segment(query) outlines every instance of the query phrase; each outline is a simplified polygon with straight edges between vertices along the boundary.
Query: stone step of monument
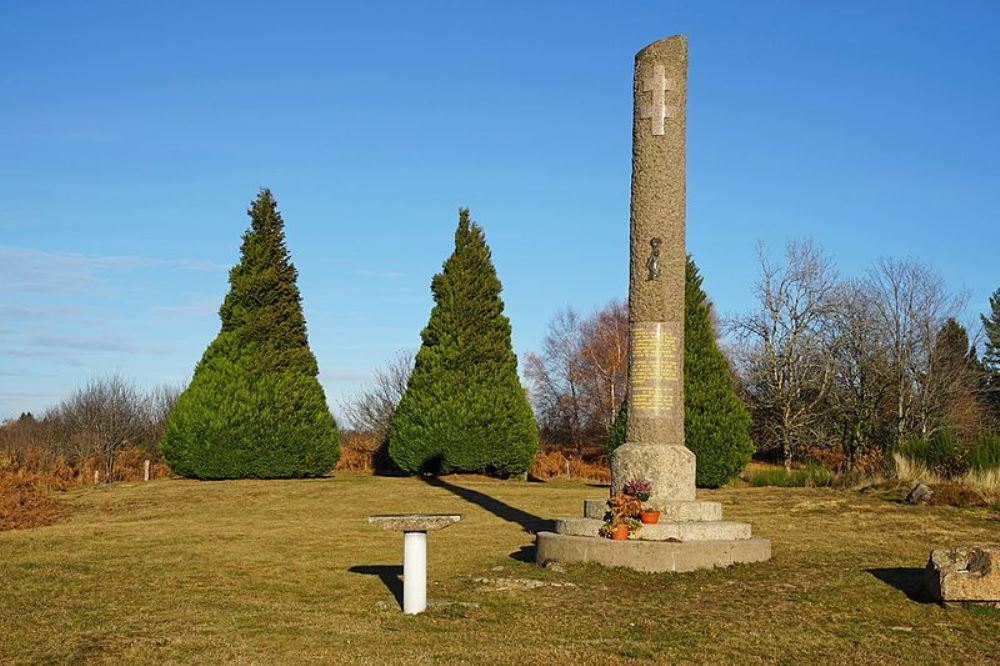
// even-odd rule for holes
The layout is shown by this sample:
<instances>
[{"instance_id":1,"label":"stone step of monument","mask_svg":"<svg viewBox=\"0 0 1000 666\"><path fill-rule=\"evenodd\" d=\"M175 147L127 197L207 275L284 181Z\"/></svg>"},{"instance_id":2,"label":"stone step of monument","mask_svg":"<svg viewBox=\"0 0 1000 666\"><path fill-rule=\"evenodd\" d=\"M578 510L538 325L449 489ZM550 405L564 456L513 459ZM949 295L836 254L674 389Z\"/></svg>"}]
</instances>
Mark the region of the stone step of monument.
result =
<instances>
[{"instance_id":1,"label":"stone step of monument","mask_svg":"<svg viewBox=\"0 0 1000 666\"><path fill-rule=\"evenodd\" d=\"M729 521L706 521L666 522L662 521L655 524L644 525L634 538L647 541L672 541L679 542L751 539L751 524ZM562 518L556 520L555 532L562 535L575 536L598 537L603 520L587 518Z\"/></svg>"},{"instance_id":2,"label":"stone step of monument","mask_svg":"<svg viewBox=\"0 0 1000 666\"><path fill-rule=\"evenodd\" d=\"M771 556L771 543L767 538L754 537L750 539L673 542L635 540L617 541L607 539L557 534L550 532L539 532L536 536L536 561L540 566L552 562L593 562L612 567L624 567L647 572L681 572L728 566L733 564L767 561Z\"/></svg>"},{"instance_id":3,"label":"stone step of monument","mask_svg":"<svg viewBox=\"0 0 1000 666\"><path fill-rule=\"evenodd\" d=\"M660 520L667 522L706 521L720 521L722 517L722 507L719 502L701 501L668 501L660 504L658 508L661 512ZM584 516L588 518L602 520L608 509L608 499L589 499L584 501Z\"/></svg>"}]
</instances>

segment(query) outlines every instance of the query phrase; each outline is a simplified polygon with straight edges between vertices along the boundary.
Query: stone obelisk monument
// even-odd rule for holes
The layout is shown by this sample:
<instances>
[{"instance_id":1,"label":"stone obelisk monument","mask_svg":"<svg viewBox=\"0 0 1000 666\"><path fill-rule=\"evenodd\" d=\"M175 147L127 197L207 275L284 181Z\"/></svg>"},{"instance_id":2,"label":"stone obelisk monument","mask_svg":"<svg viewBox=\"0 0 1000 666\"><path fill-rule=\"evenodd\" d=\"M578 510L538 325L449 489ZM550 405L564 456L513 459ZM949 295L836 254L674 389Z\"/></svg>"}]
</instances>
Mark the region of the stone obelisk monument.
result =
<instances>
[{"instance_id":1,"label":"stone obelisk monument","mask_svg":"<svg viewBox=\"0 0 1000 666\"><path fill-rule=\"evenodd\" d=\"M653 484L652 505L673 501L689 501L695 499L695 456L684 445L684 387L683 382L685 294L685 151L687 40L681 35L653 43L639 52L635 60L630 231L630 271L629 302L630 334L627 442L614 453L612 464L612 493L632 478L646 478Z\"/></svg>"},{"instance_id":2,"label":"stone obelisk monument","mask_svg":"<svg viewBox=\"0 0 1000 666\"><path fill-rule=\"evenodd\" d=\"M606 498L584 501L584 517L557 519L554 532L538 532L536 561L590 561L648 571L684 571L770 559L770 540L752 536L750 524L722 520L722 506L717 502L695 499L695 457L684 442L684 336L686 256L685 247L685 129L687 66L687 42L684 36L674 36L646 46L636 56L633 89L633 134L630 232L630 275L629 298L630 328L628 418L626 441L612 456L612 495L631 479L645 479L653 485L648 504L662 512L660 523L644 526L625 541L614 541L598 536L610 509Z\"/></svg>"}]
</instances>

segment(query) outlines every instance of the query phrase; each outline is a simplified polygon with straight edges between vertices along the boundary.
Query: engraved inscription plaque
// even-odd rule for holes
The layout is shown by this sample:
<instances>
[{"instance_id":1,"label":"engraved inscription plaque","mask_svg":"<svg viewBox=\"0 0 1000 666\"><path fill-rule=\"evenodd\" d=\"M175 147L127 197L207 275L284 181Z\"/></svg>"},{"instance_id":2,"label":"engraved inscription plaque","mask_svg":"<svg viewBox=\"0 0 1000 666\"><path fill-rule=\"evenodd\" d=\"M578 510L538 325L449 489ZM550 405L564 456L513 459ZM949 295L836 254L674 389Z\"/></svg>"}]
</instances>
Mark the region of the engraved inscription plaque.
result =
<instances>
[{"instance_id":1,"label":"engraved inscription plaque","mask_svg":"<svg viewBox=\"0 0 1000 666\"><path fill-rule=\"evenodd\" d=\"M631 329L631 339L632 361L630 367L631 408L636 415L647 416L666 416L676 408L679 394L678 385L681 373L680 356L682 352L679 323L669 322L633 322Z\"/></svg>"}]
</instances>

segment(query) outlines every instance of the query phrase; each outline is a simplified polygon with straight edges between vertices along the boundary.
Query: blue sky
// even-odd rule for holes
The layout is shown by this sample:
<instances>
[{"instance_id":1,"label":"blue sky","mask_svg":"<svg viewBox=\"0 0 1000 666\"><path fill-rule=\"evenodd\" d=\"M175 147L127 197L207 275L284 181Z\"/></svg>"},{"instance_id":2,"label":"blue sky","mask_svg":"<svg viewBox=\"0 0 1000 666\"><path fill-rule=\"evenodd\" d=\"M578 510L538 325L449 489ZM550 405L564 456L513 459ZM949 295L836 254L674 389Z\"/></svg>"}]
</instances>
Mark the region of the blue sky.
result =
<instances>
[{"instance_id":1,"label":"blue sky","mask_svg":"<svg viewBox=\"0 0 1000 666\"><path fill-rule=\"evenodd\" d=\"M458 206L470 206L493 248L519 355L538 348L549 317L564 305L587 312L626 292L632 57L644 44L677 32L689 36L688 246L703 270L707 292L724 316L750 308L758 239L777 251L788 239L811 236L831 254L844 274L858 274L878 256L912 257L932 263L955 289L968 290L970 322L1000 283L995 255L1000 226L1000 2L656 2L46 3L6 0L0 10L0 419L53 404L94 375L118 370L144 386L183 382L218 329L217 313L247 220L244 210L261 185L271 187L283 212L323 383L333 408L399 348L415 348L431 307L430 280L450 251Z\"/></svg>"}]
</instances>

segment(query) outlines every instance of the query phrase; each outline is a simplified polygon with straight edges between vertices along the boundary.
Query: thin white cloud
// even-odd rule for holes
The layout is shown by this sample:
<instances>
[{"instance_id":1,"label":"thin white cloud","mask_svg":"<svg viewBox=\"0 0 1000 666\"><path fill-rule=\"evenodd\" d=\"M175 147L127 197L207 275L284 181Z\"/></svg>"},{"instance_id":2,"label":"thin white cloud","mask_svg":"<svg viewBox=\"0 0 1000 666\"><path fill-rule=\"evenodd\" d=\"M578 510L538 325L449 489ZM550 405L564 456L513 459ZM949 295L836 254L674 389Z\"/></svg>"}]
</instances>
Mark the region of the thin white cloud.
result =
<instances>
[{"instance_id":1,"label":"thin white cloud","mask_svg":"<svg viewBox=\"0 0 1000 666\"><path fill-rule=\"evenodd\" d=\"M364 372L355 370L341 369L336 369L332 370L324 370L319 373L319 379L333 383L351 383L370 380L372 375L371 372Z\"/></svg>"},{"instance_id":2,"label":"thin white cloud","mask_svg":"<svg viewBox=\"0 0 1000 666\"><path fill-rule=\"evenodd\" d=\"M167 259L124 255L92 255L73 253L50 252L16 246L0 245L0 284L4 284L6 292L37 293L79 293L95 283L102 282L102 274L143 269L163 268L190 271L214 271L227 269L226 265L193 258Z\"/></svg>"},{"instance_id":3,"label":"thin white cloud","mask_svg":"<svg viewBox=\"0 0 1000 666\"><path fill-rule=\"evenodd\" d=\"M26 307L11 305L6 305L0 304L0 320L36 320L45 317L45 311L39 308Z\"/></svg>"},{"instance_id":4,"label":"thin white cloud","mask_svg":"<svg viewBox=\"0 0 1000 666\"><path fill-rule=\"evenodd\" d=\"M134 354L165 354L167 350L151 346L141 344L130 338L119 336L79 336L45 334L36 336L27 341L30 347L90 352L114 352Z\"/></svg>"},{"instance_id":5,"label":"thin white cloud","mask_svg":"<svg viewBox=\"0 0 1000 666\"><path fill-rule=\"evenodd\" d=\"M385 279L396 279L405 277L404 273L397 271L376 271L365 269L355 271L355 274L365 277L371 277Z\"/></svg>"},{"instance_id":6,"label":"thin white cloud","mask_svg":"<svg viewBox=\"0 0 1000 666\"><path fill-rule=\"evenodd\" d=\"M34 372L12 371L4 370L0 369L0 376L9 377L32 377L53 378L58 377L58 375Z\"/></svg>"},{"instance_id":7,"label":"thin white cloud","mask_svg":"<svg viewBox=\"0 0 1000 666\"><path fill-rule=\"evenodd\" d=\"M15 347L0 348L0 356L35 359L43 359L63 365L78 367L85 367L90 365L84 358L94 354L111 353L137 355L161 355L171 353L169 349L141 343L132 338L120 336L95 336L40 334L26 340L21 344Z\"/></svg>"},{"instance_id":8,"label":"thin white cloud","mask_svg":"<svg viewBox=\"0 0 1000 666\"><path fill-rule=\"evenodd\" d=\"M185 305L158 305L150 308L151 314L165 317L200 316L208 314L217 313L219 309L219 304L215 302L202 301L190 303Z\"/></svg>"},{"instance_id":9,"label":"thin white cloud","mask_svg":"<svg viewBox=\"0 0 1000 666\"><path fill-rule=\"evenodd\" d=\"M0 357L24 358L35 359L41 359L54 364L72 367L92 367L92 364L85 361L77 355L80 352L73 352L62 349L34 348L0 348Z\"/></svg>"}]
</instances>

